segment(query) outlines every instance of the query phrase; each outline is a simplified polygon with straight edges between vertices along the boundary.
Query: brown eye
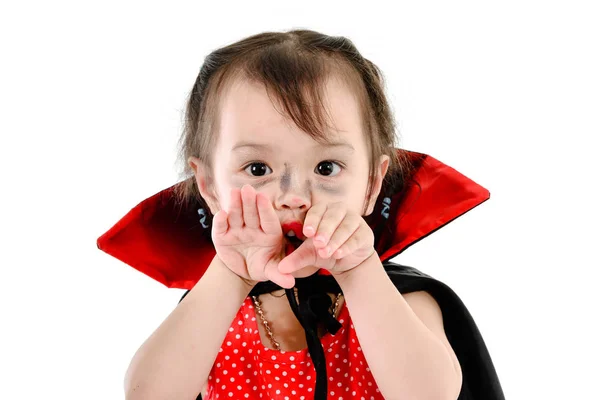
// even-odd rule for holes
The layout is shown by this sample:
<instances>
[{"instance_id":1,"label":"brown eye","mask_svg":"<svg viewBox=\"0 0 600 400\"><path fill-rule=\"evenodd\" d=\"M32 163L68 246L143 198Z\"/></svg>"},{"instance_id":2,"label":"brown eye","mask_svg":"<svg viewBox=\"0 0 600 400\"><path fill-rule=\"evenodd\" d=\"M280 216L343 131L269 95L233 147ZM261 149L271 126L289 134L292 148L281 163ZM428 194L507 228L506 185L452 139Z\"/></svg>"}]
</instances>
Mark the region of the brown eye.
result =
<instances>
[{"instance_id":1,"label":"brown eye","mask_svg":"<svg viewBox=\"0 0 600 400\"><path fill-rule=\"evenodd\" d=\"M262 176L266 175L266 171L271 169L263 163L250 163L244 170L253 176Z\"/></svg>"},{"instance_id":2,"label":"brown eye","mask_svg":"<svg viewBox=\"0 0 600 400\"><path fill-rule=\"evenodd\" d=\"M318 173L325 176L334 176L338 174L341 170L341 167L336 163L332 161L324 161L320 163L319 163L316 168L317 173Z\"/></svg>"}]
</instances>

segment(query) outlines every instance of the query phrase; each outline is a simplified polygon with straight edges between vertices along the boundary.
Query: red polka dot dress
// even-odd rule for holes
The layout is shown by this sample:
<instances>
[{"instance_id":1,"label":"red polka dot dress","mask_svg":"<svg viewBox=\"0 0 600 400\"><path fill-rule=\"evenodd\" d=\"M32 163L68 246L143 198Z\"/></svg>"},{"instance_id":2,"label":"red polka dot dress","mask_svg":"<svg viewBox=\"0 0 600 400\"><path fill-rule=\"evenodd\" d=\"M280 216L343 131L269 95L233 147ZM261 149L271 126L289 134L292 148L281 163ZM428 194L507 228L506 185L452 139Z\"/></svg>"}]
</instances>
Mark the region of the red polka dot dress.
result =
<instances>
[{"instance_id":1,"label":"red polka dot dress","mask_svg":"<svg viewBox=\"0 0 600 400\"><path fill-rule=\"evenodd\" d=\"M207 399L297 399L304 400L313 399L316 379L316 373L307 349L296 351L280 351L267 348L261 343L252 299L248 296L243 303L226 335L209 376L207 387ZM327 388L329 400L354 399L383 399L370 371L360 346L346 306L344 301L338 319L342 326L335 335L327 333L321 338L327 367Z\"/></svg>"}]
</instances>

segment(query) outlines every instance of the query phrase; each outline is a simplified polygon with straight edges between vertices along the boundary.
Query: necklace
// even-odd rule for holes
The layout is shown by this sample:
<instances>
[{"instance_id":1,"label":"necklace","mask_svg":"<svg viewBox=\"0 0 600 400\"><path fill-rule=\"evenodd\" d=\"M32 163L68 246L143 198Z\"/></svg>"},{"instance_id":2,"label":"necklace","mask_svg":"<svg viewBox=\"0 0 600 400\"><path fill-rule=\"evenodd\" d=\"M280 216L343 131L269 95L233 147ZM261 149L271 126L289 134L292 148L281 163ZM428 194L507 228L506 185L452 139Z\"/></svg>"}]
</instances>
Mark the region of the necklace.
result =
<instances>
[{"instance_id":1,"label":"necklace","mask_svg":"<svg viewBox=\"0 0 600 400\"><path fill-rule=\"evenodd\" d=\"M257 312L264 326L266 332L273 346L276 350L280 350L280 345L275 339L272 331L267 320L266 319L263 312L260 301L258 300L258 296L252 296L253 301ZM338 293L335 300L331 313L334 318L339 305L339 301L343 293ZM298 302L297 290L295 288L295 294Z\"/></svg>"}]
</instances>

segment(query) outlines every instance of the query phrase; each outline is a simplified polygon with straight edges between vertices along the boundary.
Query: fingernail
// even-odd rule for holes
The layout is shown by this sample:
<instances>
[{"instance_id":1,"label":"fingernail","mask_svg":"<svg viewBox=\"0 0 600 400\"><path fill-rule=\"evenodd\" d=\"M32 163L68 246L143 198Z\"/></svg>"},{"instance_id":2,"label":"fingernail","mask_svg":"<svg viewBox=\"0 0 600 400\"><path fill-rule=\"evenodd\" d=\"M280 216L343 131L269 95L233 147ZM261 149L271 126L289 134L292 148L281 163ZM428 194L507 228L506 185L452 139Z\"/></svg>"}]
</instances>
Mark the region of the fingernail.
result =
<instances>
[{"instance_id":1,"label":"fingernail","mask_svg":"<svg viewBox=\"0 0 600 400\"><path fill-rule=\"evenodd\" d=\"M314 233L314 228L311 226L305 226L304 229L306 234L310 234Z\"/></svg>"},{"instance_id":2,"label":"fingernail","mask_svg":"<svg viewBox=\"0 0 600 400\"><path fill-rule=\"evenodd\" d=\"M325 237L321 235L320 235L316 237L315 240L315 241L320 242L325 242Z\"/></svg>"}]
</instances>

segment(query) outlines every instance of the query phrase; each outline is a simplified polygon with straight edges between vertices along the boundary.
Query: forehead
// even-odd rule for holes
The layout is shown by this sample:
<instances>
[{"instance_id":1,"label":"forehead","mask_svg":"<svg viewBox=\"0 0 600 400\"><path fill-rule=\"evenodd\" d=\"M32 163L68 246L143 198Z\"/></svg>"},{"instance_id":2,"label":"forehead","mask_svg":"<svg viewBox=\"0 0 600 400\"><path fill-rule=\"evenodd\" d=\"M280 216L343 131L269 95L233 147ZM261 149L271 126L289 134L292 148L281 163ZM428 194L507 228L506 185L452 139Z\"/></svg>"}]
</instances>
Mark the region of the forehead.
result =
<instances>
[{"instance_id":1,"label":"forehead","mask_svg":"<svg viewBox=\"0 0 600 400\"><path fill-rule=\"evenodd\" d=\"M222 141L230 148L240 141L254 140L258 142L270 142L283 145L282 139L289 139L291 135L299 140L314 141L310 136L305 134L279 107L275 107L277 100L269 95L263 84L242 79L236 79L225 90L221 99L220 109L219 132ZM323 114L327 121L327 134L329 140L340 139L357 145L364 140L360 106L352 89L339 78L332 76L325 81L323 93Z\"/></svg>"}]
</instances>

